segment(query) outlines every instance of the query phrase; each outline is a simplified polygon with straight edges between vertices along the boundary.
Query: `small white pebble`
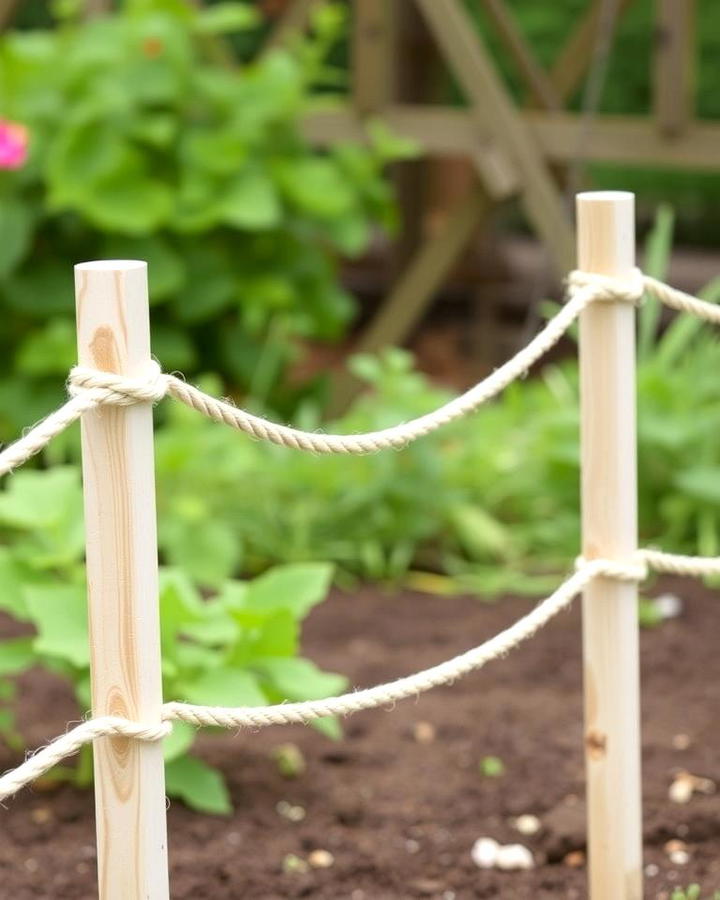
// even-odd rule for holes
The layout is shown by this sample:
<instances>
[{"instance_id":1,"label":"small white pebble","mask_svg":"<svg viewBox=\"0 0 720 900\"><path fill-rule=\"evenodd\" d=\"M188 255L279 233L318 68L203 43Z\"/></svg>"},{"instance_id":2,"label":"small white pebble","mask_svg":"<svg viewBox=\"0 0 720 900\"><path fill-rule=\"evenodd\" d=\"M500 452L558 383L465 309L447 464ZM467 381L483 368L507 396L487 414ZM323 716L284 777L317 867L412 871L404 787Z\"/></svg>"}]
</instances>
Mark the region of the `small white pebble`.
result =
<instances>
[{"instance_id":1,"label":"small white pebble","mask_svg":"<svg viewBox=\"0 0 720 900\"><path fill-rule=\"evenodd\" d=\"M501 846L494 839L487 837L482 837L475 841L471 851L471 856L473 861L479 868L486 869L494 868L497 862L498 854Z\"/></svg>"},{"instance_id":2,"label":"small white pebble","mask_svg":"<svg viewBox=\"0 0 720 900\"><path fill-rule=\"evenodd\" d=\"M715 782L708 778L696 776L686 771L681 771L674 776L674 779L668 790L668 795L670 800L675 803L682 804L689 802L692 797L693 793L713 794L716 790L716 786Z\"/></svg>"},{"instance_id":3,"label":"small white pebble","mask_svg":"<svg viewBox=\"0 0 720 900\"><path fill-rule=\"evenodd\" d=\"M663 850L668 854L680 850L687 850L687 844L681 840L675 839L669 839L664 845Z\"/></svg>"},{"instance_id":4,"label":"small white pebble","mask_svg":"<svg viewBox=\"0 0 720 900\"><path fill-rule=\"evenodd\" d=\"M526 814L519 816L513 820L513 827L520 833L526 836L530 836L538 833L542 827L540 819L536 816L531 814Z\"/></svg>"},{"instance_id":5,"label":"small white pebble","mask_svg":"<svg viewBox=\"0 0 720 900\"><path fill-rule=\"evenodd\" d=\"M414 724L413 729L413 734L415 741L421 744L428 744L433 742L436 737L436 731L435 727L432 723L424 721L419 721Z\"/></svg>"},{"instance_id":6,"label":"small white pebble","mask_svg":"<svg viewBox=\"0 0 720 900\"><path fill-rule=\"evenodd\" d=\"M25 869L29 872L33 873L37 871L39 867L39 863L35 858L29 857L24 860Z\"/></svg>"},{"instance_id":7,"label":"small white pebble","mask_svg":"<svg viewBox=\"0 0 720 900\"><path fill-rule=\"evenodd\" d=\"M534 868L535 865L533 856L529 849L519 844L513 844L500 847L497 853L496 867L500 869L508 871L517 870L528 870Z\"/></svg>"},{"instance_id":8,"label":"small white pebble","mask_svg":"<svg viewBox=\"0 0 720 900\"><path fill-rule=\"evenodd\" d=\"M660 870L658 865L651 863L646 865L644 870L646 876L650 878L655 877L659 874Z\"/></svg>"},{"instance_id":9,"label":"small white pebble","mask_svg":"<svg viewBox=\"0 0 720 900\"><path fill-rule=\"evenodd\" d=\"M308 859L309 864L314 868L330 868L334 863L334 858L333 854L326 850L322 849L316 849L309 854Z\"/></svg>"},{"instance_id":10,"label":"small white pebble","mask_svg":"<svg viewBox=\"0 0 720 900\"><path fill-rule=\"evenodd\" d=\"M410 854L417 854L420 850L420 843L413 839L407 839L405 842L405 847L406 851Z\"/></svg>"},{"instance_id":11,"label":"small white pebble","mask_svg":"<svg viewBox=\"0 0 720 900\"><path fill-rule=\"evenodd\" d=\"M681 598L674 594L670 593L666 593L658 596L652 601L655 608L658 613L663 620L667 620L679 617L682 613L683 609L683 602Z\"/></svg>"},{"instance_id":12,"label":"small white pebble","mask_svg":"<svg viewBox=\"0 0 720 900\"><path fill-rule=\"evenodd\" d=\"M688 735L683 733L680 733L673 736L672 741L672 745L674 749L679 750L684 750L688 749L691 743L691 739Z\"/></svg>"},{"instance_id":13,"label":"small white pebble","mask_svg":"<svg viewBox=\"0 0 720 900\"><path fill-rule=\"evenodd\" d=\"M670 861L675 865L682 866L686 865L690 860L690 855L687 851L683 850L677 850L670 853L669 856Z\"/></svg>"},{"instance_id":14,"label":"small white pebble","mask_svg":"<svg viewBox=\"0 0 720 900\"><path fill-rule=\"evenodd\" d=\"M280 816L292 822L300 822L305 818L306 812L302 806L296 806L291 804L287 801L283 800L278 802L276 805L276 810Z\"/></svg>"},{"instance_id":15,"label":"small white pebble","mask_svg":"<svg viewBox=\"0 0 720 900\"><path fill-rule=\"evenodd\" d=\"M442 900L456 900L456 895L454 891L449 890L444 892L442 896Z\"/></svg>"},{"instance_id":16,"label":"small white pebble","mask_svg":"<svg viewBox=\"0 0 720 900\"><path fill-rule=\"evenodd\" d=\"M671 802L678 804L685 804L689 802L692 797L694 788L692 777L686 772L680 772L675 777L668 790L668 796Z\"/></svg>"}]
</instances>

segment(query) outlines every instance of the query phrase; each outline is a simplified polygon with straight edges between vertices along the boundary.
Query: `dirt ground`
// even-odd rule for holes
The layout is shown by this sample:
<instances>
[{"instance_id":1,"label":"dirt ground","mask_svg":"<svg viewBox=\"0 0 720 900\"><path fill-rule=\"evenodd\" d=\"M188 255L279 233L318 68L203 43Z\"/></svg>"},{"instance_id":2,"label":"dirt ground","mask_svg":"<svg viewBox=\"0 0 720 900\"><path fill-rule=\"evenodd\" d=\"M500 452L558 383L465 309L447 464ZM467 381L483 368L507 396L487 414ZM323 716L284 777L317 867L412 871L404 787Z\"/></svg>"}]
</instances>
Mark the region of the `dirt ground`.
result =
<instances>
[{"instance_id":1,"label":"dirt ground","mask_svg":"<svg viewBox=\"0 0 720 900\"><path fill-rule=\"evenodd\" d=\"M559 617L530 642L479 673L390 710L367 711L345 721L345 739L335 745L311 729L291 727L226 737L202 736L200 752L227 775L236 811L230 819L201 816L174 802L169 809L171 881L173 900L305 898L344 900L507 898L585 898L580 643L578 608ZM670 802L667 790L679 769L720 782L720 722L717 711L720 664L715 623L720 615L717 596L691 581L663 581L685 600L683 616L642 634L646 898L667 898L673 887L698 881L707 897L720 886L720 795L697 794L685 805ZM313 613L306 630L306 653L327 668L347 673L356 686L365 686L433 664L488 637L529 609L529 600L509 600L488 606L472 598L438 598L417 594L385 595L372 588L349 595L338 594ZM91 794L66 787L48 793L26 790L0 812L0 896L14 900L41 898L84 900L95 896L94 831ZM44 674L30 673L22 678L22 721L31 747L60 732L76 713L65 688ZM537 867L527 872L480 871L471 860L470 849L480 835L527 845L534 853ZM308 771L295 781L282 778L272 758L273 747L293 741L304 754ZM519 835L512 822L523 813L538 816L543 828L534 836ZM689 859L684 866L671 861L665 844L674 838L686 843ZM504 774L493 778L480 772L480 761L489 755L502 759ZM315 850L325 850L326 869L303 865ZM0 750L0 770L18 760L5 748ZM289 854L302 860L287 872Z\"/></svg>"}]
</instances>

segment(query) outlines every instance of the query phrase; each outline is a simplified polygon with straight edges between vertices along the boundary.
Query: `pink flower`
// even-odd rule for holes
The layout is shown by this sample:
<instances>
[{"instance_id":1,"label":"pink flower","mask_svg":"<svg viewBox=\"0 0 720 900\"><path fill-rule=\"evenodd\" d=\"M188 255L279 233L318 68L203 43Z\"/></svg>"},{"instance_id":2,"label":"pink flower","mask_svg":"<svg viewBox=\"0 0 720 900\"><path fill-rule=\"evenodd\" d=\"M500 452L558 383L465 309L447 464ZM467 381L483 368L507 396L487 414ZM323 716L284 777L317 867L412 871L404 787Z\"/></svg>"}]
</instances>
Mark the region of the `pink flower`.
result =
<instances>
[{"instance_id":1,"label":"pink flower","mask_svg":"<svg viewBox=\"0 0 720 900\"><path fill-rule=\"evenodd\" d=\"M0 118L0 169L17 169L23 166L27 158L28 150L28 131L25 126Z\"/></svg>"}]
</instances>

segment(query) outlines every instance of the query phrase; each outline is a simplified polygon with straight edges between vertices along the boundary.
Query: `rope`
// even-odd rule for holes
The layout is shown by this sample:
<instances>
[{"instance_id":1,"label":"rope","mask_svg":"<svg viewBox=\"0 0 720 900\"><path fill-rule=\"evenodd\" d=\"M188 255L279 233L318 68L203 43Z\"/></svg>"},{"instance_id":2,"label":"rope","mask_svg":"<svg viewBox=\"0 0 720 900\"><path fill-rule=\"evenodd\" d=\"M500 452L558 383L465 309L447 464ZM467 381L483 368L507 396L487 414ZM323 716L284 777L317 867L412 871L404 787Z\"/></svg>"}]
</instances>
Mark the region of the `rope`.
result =
<instances>
[{"instance_id":1,"label":"rope","mask_svg":"<svg viewBox=\"0 0 720 900\"><path fill-rule=\"evenodd\" d=\"M77 753L83 745L93 742L97 738L112 736L131 738L144 741L158 741L169 735L172 729L170 722L161 722L155 725L145 725L119 717L105 716L84 722L29 756L24 763L0 777L0 801L14 794L24 786L36 780L64 759Z\"/></svg>"},{"instance_id":2,"label":"rope","mask_svg":"<svg viewBox=\"0 0 720 900\"><path fill-rule=\"evenodd\" d=\"M595 578L604 577L638 583L646 578L649 570L696 576L720 574L720 559L674 555L655 550L639 550L630 562L600 559L589 561L579 558L576 564L577 571L552 594L509 627L471 650L428 669L389 683L327 699L256 707L215 707L173 702L163 704L160 724L146 725L116 717L99 717L83 723L30 756L23 764L0 777L0 801L8 798L88 743L100 737L119 736L146 741L159 741L170 733L172 721L182 721L198 726L222 727L227 729L258 728L280 724L304 724L321 717L337 715L346 716L361 710L392 706L398 701L416 696L435 687L452 684L461 677L501 657L531 637L561 611Z\"/></svg>"},{"instance_id":3,"label":"rope","mask_svg":"<svg viewBox=\"0 0 720 900\"><path fill-rule=\"evenodd\" d=\"M128 406L137 403L154 403L169 395L211 419L242 431L255 438L283 446L323 454L364 454L386 449L398 449L472 412L522 376L556 344L590 302L617 301L639 304L646 290L669 307L692 314L715 324L720 324L720 307L665 285L635 269L627 280L575 271L568 278L569 301L524 348L484 380L441 407L411 421L378 431L354 435L330 435L304 431L275 423L236 407L230 402L213 397L175 376L162 373L157 363L150 362L146 376L132 378L79 366L72 369L67 383L72 399L41 422L22 438L0 453L0 476L28 460L85 413L102 405Z\"/></svg>"},{"instance_id":4,"label":"rope","mask_svg":"<svg viewBox=\"0 0 720 900\"><path fill-rule=\"evenodd\" d=\"M569 301L538 335L515 356L478 385L438 409L412 421L380 431L359 435L323 435L300 431L265 420L208 395L173 376L163 374L158 364L152 361L144 375L131 378L78 366L70 372L68 387L71 399L0 454L0 476L29 459L85 413L104 405L128 406L138 403L156 403L168 394L213 419L275 444L322 453L365 453L404 445L472 411L522 375L557 342L588 304L597 301L640 302L645 290L673 309L690 313L715 324L720 324L720 308L670 287L635 270L629 279L621 280L575 271L568 277ZM650 549L638 552L631 562L578 559L575 573L529 613L490 640L444 663L391 683L324 700L259 707L207 707L174 702L162 706L162 722L151 726L116 717L100 717L83 723L32 755L20 766L0 777L0 800L10 796L88 743L105 736L119 736L141 740L159 741L170 733L172 720L231 728L307 722L316 718L383 706L451 682L503 655L533 635L568 604L593 578L604 577L630 581L643 581L649 570L695 576L720 574L720 559L673 555Z\"/></svg>"},{"instance_id":5,"label":"rope","mask_svg":"<svg viewBox=\"0 0 720 900\"><path fill-rule=\"evenodd\" d=\"M257 438L288 447L319 453L362 454L388 448L399 448L473 411L526 373L528 369L555 345L589 303L598 300L617 300L637 302L642 294L641 273L627 283L595 276L570 276L571 299L530 343L511 359L481 382L440 408L410 422L379 431L358 435L326 435L302 431L268 421L204 393L174 376L163 374L155 361L149 365L147 377L132 378L78 366L71 370L67 387L72 399L33 428L30 432L0 453L0 476L27 461L85 413L103 404L126 405L139 402L157 402L168 394L211 419L228 425Z\"/></svg>"}]
</instances>

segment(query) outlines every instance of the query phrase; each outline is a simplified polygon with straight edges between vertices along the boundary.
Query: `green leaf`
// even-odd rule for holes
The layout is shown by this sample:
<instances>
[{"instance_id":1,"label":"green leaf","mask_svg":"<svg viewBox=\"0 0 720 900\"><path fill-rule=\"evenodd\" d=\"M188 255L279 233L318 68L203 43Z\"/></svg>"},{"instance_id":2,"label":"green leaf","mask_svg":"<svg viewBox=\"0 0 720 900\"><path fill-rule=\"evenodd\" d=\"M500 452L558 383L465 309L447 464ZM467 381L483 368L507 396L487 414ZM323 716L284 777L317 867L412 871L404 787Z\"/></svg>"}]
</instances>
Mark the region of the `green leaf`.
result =
<instances>
[{"instance_id":1,"label":"green leaf","mask_svg":"<svg viewBox=\"0 0 720 900\"><path fill-rule=\"evenodd\" d=\"M356 198L352 188L338 166L331 159L316 157L307 157L282 163L277 166L277 172L282 189L287 199L301 211L325 219L333 220L350 214L355 210Z\"/></svg>"},{"instance_id":2,"label":"green leaf","mask_svg":"<svg viewBox=\"0 0 720 900\"><path fill-rule=\"evenodd\" d=\"M100 228L132 235L146 235L169 221L174 207L173 195L169 186L156 179L145 175L139 167L128 165L97 180L88 194L78 204L91 221Z\"/></svg>"},{"instance_id":3,"label":"green leaf","mask_svg":"<svg viewBox=\"0 0 720 900\"><path fill-rule=\"evenodd\" d=\"M268 701L260 687L256 676L247 671L224 667L207 671L192 682L181 685L180 691L187 701L194 704L224 706L264 706Z\"/></svg>"},{"instance_id":4,"label":"green leaf","mask_svg":"<svg viewBox=\"0 0 720 900\"><path fill-rule=\"evenodd\" d=\"M251 611L269 612L286 609L298 618L304 618L313 607L325 599L330 585L333 569L331 565L323 563L301 563L276 567L250 583L244 597L244 608Z\"/></svg>"},{"instance_id":5,"label":"green leaf","mask_svg":"<svg viewBox=\"0 0 720 900\"><path fill-rule=\"evenodd\" d=\"M232 811L231 801L222 775L202 761L195 757L184 755L166 764L165 769L166 791L169 796L179 798L193 809L207 814L222 815L229 815Z\"/></svg>"},{"instance_id":6,"label":"green leaf","mask_svg":"<svg viewBox=\"0 0 720 900\"><path fill-rule=\"evenodd\" d=\"M8 613L20 621L25 621L27 617L27 607L25 602L23 584L26 579L18 563L13 556L11 549L5 546L0 546L0 610Z\"/></svg>"},{"instance_id":7,"label":"green leaf","mask_svg":"<svg viewBox=\"0 0 720 900\"><path fill-rule=\"evenodd\" d=\"M172 731L163 741L163 752L166 763L173 761L187 752L191 747L197 736L197 729L193 726L180 720L173 723Z\"/></svg>"},{"instance_id":8,"label":"green leaf","mask_svg":"<svg viewBox=\"0 0 720 900\"><path fill-rule=\"evenodd\" d=\"M333 716L326 716L311 721L311 726L326 737L334 741L338 741L342 739L343 733L342 727L337 717Z\"/></svg>"},{"instance_id":9,"label":"green leaf","mask_svg":"<svg viewBox=\"0 0 720 900\"><path fill-rule=\"evenodd\" d=\"M220 521L205 519L200 526L195 522L187 522L175 517L162 527L162 545L170 565L182 567L185 572L201 585L212 587L217 587L235 572L240 560L240 547L237 539L229 528Z\"/></svg>"},{"instance_id":10,"label":"green leaf","mask_svg":"<svg viewBox=\"0 0 720 900\"><path fill-rule=\"evenodd\" d=\"M138 259L146 261L148 265L148 271L150 302L154 304L166 299L181 289L186 279L187 269L183 255L162 235L147 235L141 238L114 235L107 238L104 249L104 256L113 259Z\"/></svg>"},{"instance_id":11,"label":"green leaf","mask_svg":"<svg viewBox=\"0 0 720 900\"><path fill-rule=\"evenodd\" d=\"M47 586L33 585L26 588L27 608L38 633L33 643L35 652L66 661L79 668L88 667L90 658L88 639L86 595L83 588L73 585L56 584Z\"/></svg>"},{"instance_id":12,"label":"green leaf","mask_svg":"<svg viewBox=\"0 0 720 900\"><path fill-rule=\"evenodd\" d=\"M54 525L66 523L70 515L79 523L82 519L82 499L79 472L76 468L67 466L44 471L21 471L14 474L8 483L7 491L0 493L0 523L10 527L30 529L45 529Z\"/></svg>"},{"instance_id":13,"label":"green leaf","mask_svg":"<svg viewBox=\"0 0 720 900\"><path fill-rule=\"evenodd\" d=\"M238 174L226 187L221 207L221 217L224 222L235 227L248 230L265 230L276 226L281 222L282 211L279 199L273 183L261 170L247 170Z\"/></svg>"},{"instance_id":14,"label":"green leaf","mask_svg":"<svg viewBox=\"0 0 720 900\"><path fill-rule=\"evenodd\" d=\"M12 675L31 667L37 660L33 647L33 639L28 637L21 637L0 642L0 676Z\"/></svg>"},{"instance_id":15,"label":"green leaf","mask_svg":"<svg viewBox=\"0 0 720 900\"><path fill-rule=\"evenodd\" d=\"M0 241L0 279L4 278L9 273L20 263L27 253L32 235L33 217L29 205L16 197L10 196L6 197L0 196L0 222L2 222L2 241Z\"/></svg>"},{"instance_id":16,"label":"green leaf","mask_svg":"<svg viewBox=\"0 0 720 900\"><path fill-rule=\"evenodd\" d=\"M31 332L19 347L16 360L17 371L31 376L60 375L66 377L69 370L77 360L76 332L70 320L65 318L53 318L39 329Z\"/></svg>"},{"instance_id":17,"label":"green leaf","mask_svg":"<svg viewBox=\"0 0 720 900\"><path fill-rule=\"evenodd\" d=\"M348 679L338 674L323 672L310 661L302 658L272 658L253 661L253 667L272 683L272 687L286 700L308 700L323 699L337 694L345 688Z\"/></svg>"},{"instance_id":18,"label":"green leaf","mask_svg":"<svg viewBox=\"0 0 720 900\"><path fill-rule=\"evenodd\" d=\"M194 24L195 29L202 34L222 34L247 30L253 28L259 24L261 20L257 11L245 3L231 2L222 2L201 10L198 14Z\"/></svg>"}]
</instances>

